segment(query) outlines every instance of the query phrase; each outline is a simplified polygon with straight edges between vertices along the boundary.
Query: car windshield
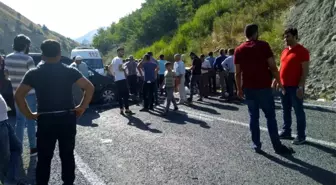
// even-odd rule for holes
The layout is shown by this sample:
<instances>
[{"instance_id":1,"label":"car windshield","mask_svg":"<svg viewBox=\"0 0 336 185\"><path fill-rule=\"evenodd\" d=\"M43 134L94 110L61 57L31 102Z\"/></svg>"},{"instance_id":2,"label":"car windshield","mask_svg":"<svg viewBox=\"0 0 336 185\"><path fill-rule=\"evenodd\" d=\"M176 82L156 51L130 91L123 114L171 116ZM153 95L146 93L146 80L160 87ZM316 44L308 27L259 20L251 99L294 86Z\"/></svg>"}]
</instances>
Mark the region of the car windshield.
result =
<instances>
[{"instance_id":1,"label":"car windshield","mask_svg":"<svg viewBox=\"0 0 336 185\"><path fill-rule=\"evenodd\" d=\"M95 69L99 69L104 68L102 59L83 59L83 63L84 61L90 68Z\"/></svg>"}]
</instances>

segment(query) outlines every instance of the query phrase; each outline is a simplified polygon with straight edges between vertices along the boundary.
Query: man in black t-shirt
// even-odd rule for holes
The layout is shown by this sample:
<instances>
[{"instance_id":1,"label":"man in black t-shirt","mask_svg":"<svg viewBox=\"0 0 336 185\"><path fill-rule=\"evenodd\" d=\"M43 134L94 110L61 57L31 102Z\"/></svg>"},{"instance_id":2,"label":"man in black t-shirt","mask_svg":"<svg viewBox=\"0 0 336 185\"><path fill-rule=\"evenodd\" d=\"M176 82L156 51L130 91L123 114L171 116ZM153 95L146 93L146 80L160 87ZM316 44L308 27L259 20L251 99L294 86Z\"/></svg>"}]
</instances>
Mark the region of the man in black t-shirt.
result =
<instances>
[{"instance_id":1,"label":"man in black t-shirt","mask_svg":"<svg viewBox=\"0 0 336 185\"><path fill-rule=\"evenodd\" d=\"M36 185L47 185L50 177L50 166L57 140L59 144L59 151L62 164L62 179L66 185L73 185L75 178L75 163L74 154L76 130L76 118L82 115L90 103L94 90L93 85L76 69L61 63L61 50L60 45L57 41L51 40L46 40L41 44L42 56L43 61L35 68L28 71L25 75L15 94L15 99L20 110L28 119L37 120L38 127L37 134L37 141L38 159L36 173ZM31 112L27 105L25 97L31 89L35 89L37 101L38 112ZM72 93L72 87L74 83L84 90L84 97L79 105L76 108Z\"/></svg>"},{"instance_id":2,"label":"man in black t-shirt","mask_svg":"<svg viewBox=\"0 0 336 185\"><path fill-rule=\"evenodd\" d=\"M189 102L192 102L193 98L193 96L195 85L197 85L199 92L199 97L198 101L202 101L202 88L200 88L201 78L201 70L202 62L198 56L194 53L192 52L191 51L190 56L192 60L191 74L190 91L190 96L188 99Z\"/></svg>"}]
</instances>

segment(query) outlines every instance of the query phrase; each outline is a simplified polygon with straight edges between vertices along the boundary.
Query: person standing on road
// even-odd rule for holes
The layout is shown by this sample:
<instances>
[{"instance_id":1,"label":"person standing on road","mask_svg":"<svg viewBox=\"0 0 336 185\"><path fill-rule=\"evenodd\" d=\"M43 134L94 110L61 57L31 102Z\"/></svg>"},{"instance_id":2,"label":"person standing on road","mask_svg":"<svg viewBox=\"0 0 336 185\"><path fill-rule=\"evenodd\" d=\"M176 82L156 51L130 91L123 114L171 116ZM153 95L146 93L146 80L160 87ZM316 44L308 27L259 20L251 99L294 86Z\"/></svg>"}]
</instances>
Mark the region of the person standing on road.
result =
<instances>
[{"instance_id":1,"label":"person standing on road","mask_svg":"<svg viewBox=\"0 0 336 185\"><path fill-rule=\"evenodd\" d=\"M14 128L8 123L7 106L6 102L0 93L0 155L0 184L5 184L5 180L8 174L9 170L9 165L20 165L18 164L11 164L10 161L11 159L15 159L15 161L19 161L22 151L21 143L15 134ZM16 180L15 184L19 184Z\"/></svg>"},{"instance_id":2,"label":"person standing on road","mask_svg":"<svg viewBox=\"0 0 336 185\"><path fill-rule=\"evenodd\" d=\"M174 65L174 69L176 77L177 84L180 96L180 100L179 100L178 104L182 104L185 103L187 98L186 99L185 82L185 75L186 71L184 63L181 59L181 55L179 54L175 54L174 57L175 61Z\"/></svg>"},{"instance_id":3,"label":"person standing on road","mask_svg":"<svg viewBox=\"0 0 336 185\"><path fill-rule=\"evenodd\" d=\"M221 99L225 99L225 93L227 89L227 80L226 82L227 73L223 68L221 64L227 57L225 54L225 50L220 48L219 55L215 60L215 66L214 64L216 71L220 72L219 73L221 89Z\"/></svg>"},{"instance_id":4,"label":"person standing on road","mask_svg":"<svg viewBox=\"0 0 336 185\"><path fill-rule=\"evenodd\" d=\"M286 93L281 95L281 99L283 111L283 117L284 123L283 130L280 135L280 138L284 139L288 139L292 138L291 133L291 127L292 123L291 110L293 106L296 115L297 125L297 137L294 139L293 144L298 145L303 144L306 139L305 131L306 127L306 118L303 105L303 100L305 83L308 75L309 69L309 59L310 61L309 51L300 44L298 42L298 32L296 28L287 28L284 33L284 39L287 46L283 51L281 55L280 73L280 77L281 83ZM274 80L273 85L274 87L280 85Z\"/></svg>"},{"instance_id":5,"label":"person standing on road","mask_svg":"<svg viewBox=\"0 0 336 185\"><path fill-rule=\"evenodd\" d=\"M124 48L119 47L117 50L118 56L113 59L109 67L109 68L111 72L114 77L115 82L117 91L117 95L120 109L120 114L125 114L123 113L129 114L133 114L131 110L129 108L129 93L128 84L126 78L125 70L122 58L124 55ZM125 107L125 111L124 113L124 109Z\"/></svg>"},{"instance_id":6,"label":"person standing on road","mask_svg":"<svg viewBox=\"0 0 336 185\"><path fill-rule=\"evenodd\" d=\"M158 76L157 72L158 72L157 70L155 76L155 80L156 86L154 87L153 94L154 92L153 99L154 97L153 102L156 104L154 105L159 105L158 96ZM150 56L150 62L154 63L154 65L155 63L159 71L159 64L157 60L153 57L153 53L151 52L146 53Z\"/></svg>"},{"instance_id":7,"label":"person standing on road","mask_svg":"<svg viewBox=\"0 0 336 185\"><path fill-rule=\"evenodd\" d=\"M156 81L155 76L157 73L158 67L155 63L151 61L151 59L150 55L146 54L143 59L143 61L138 64L138 69L142 77L143 76L144 76L143 94L144 104L144 108L139 111L143 111L154 110L153 99L155 87L157 85ZM144 73L145 74L143 74L141 69L143 69Z\"/></svg>"},{"instance_id":8,"label":"person standing on road","mask_svg":"<svg viewBox=\"0 0 336 185\"><path fill-rule=\"evenodd\" d=\"M174 97L175 76L175 74L172 69L173 67L172 63L168 62L164 64L166 69L164 76L165 75L164 81L164 85L167 93L166 104L165 112L162 114L165 115L169 112L169 108L172 101L174 106L174 111L177 111L178 109L178 107L176 101Z\"/></svg>"},{"instance_id":9,"label":"person standing on road","mask_svg":"<svg viewBox=\"0 0 336 185\"><path fill-rule=\"evenodd\" d=\"M202 97L207 98L209 93L209 86L208 73L211 68L211 65L209 61L205 59L205 55L203 53L200 57L200 58L202 62L202 66L201 66L202 68L201 73L202 71L201 80L201 87L200 87L202 90Z\"/></svg>"},{"instance_id":10,"label":"person standing on road","mask_svg":"<svg viewBox=\"0 0 336 185\"><path fill-rule=\"evenodd\" d=\"M83 75L84 77L88 78L88 68L86 63L82 62L82 58L81 56L77 56L72 60L74 61L70 66L75 68L80 71ZM73 93L76 106L80 104L83 97L83 90L76 84L74 84L73 87Z\"/></svg>"},{"instance_id":11,"label":"person standing on road","mask_svg":"<svg viewBox=\"0 0 336 185\"><path fill-rule=\"evenodd\" d=\"M234 97L235 79L235 74L234 59L233 57L234 53L234 49L229 49L228 51L229 55L221 64L223 68L226 72L227 73L227 77L225 81L227 82L227 88L229 96L228 98L229 102L231 99L232 101Z\"/></svg>"},{"instance_id":12,"label":"person standing on road","mask_svg":"<svg viewBox=\"0 0 336 185\"><path fill-rule=\"evenodd\" d=\"M164 59L164 55L162 53L159 58L161 59L158 61L159 65L159 73L158 71L159 77L159 82L158 80L159 84L160 94L162 96L164 91L163 87L165 72L166 68L165 65L167 61Z\"/></svg>"},{"instance_id":13,"label":"person standing on road","mask_svg":"<svg viewBox=\"0 0 336 185\"><path fill-rule=\"evenodd\" d=\"M125 63L125 68L127 72L127 79L130 90L130 93L134 96L132 97L137 97L137 65L138 65L136 61L135 61L133 56L130 56L129 59L129 61Z\"/></svg>"},{"instance_id":14,"label":"person standing on road","mask_svg":"<svg viewBox=\"0 0 336 185\"><path fill-rule=\"evenodd\" d=\"M209 52L208 57L205 59L209 61L212 68L210 69L208 73L209 75L209 87L210 93L216 94L217 89L216 84L216 73L215 62L215 58L213 56L213 52Z\"/></svg>"},{"instance_id":15,"label":"person standing on road","mask_svg":"<svg viewBox=\"0 0 336 185\"><path fill-rule=\"evenodd\" d=\"M194 89L196 85L197 85L199 92L199 99L196 101L203 101L202 96L203 95L201 85L201 74L202 62L198 56L194 53L192 52L191 51L190 56L192 60L192 65L191 69L192 73L190 85L190 97L188 98L188 102L191 103L193 99Z\"/></svg>"},{"instance_id":16,"label":"person standing on road","mask_svg":"<svg viewBox=\"0 0 336 185\"><path fill-rule=\"evenodd\" d=\"M279 137L275 111L275 104L271 88L272 80L270 73L270 70L277 81L280 82L279 73L275 62L273 53L268 43L263 41L258 40L258 26L255 24L246 25L245 34L247 41L240 45L235 51L234 56L234 60L236 72L237 93L240 98L243 98L243 92L245 95L245 99L247 104L250 117L250 129L253 143L253 147L257 153L261 152L260 132L259 123L259 109L261 108L264 113L267 120L267 126L273 147L276 153L283 154L290 154L294 152L293 149L287 147L282 144Z\"/></svg>"},{"instance_id":17,"label":"person standing on road","mask_svg":"<svg viewBox=\"0 0 336 185\"><path fill-rule=\"evenodd\" d=\"M8 72L12 85L14 94L18 87L26 72L31 69L35 67L35 63L32 57L28 55L31 43L30 39L26 35L20 34L14 38L14 42L13 46L14 52L6 56L5 61L5 67ZM16 122L13 126L16 132L18 138L23 146L24 133L24 129L27 124L27 129L30 151L30 160L32 164L36 163L37 150L36 143L36 124L35 120L30 119L26 119L24 115L17 106L17 102L15 102L16 116ZM35 89L30 90L25 98L31 111L36 111L36 100ZM17 169L19 166L10 165L12 166L9 166L15 169L9 170L16 174L9 174L10 178L16 178L19 169ZM29 179L34 173L35 169L33 169L28 171L28 175Z\"/></svg>"},{"instance_id":18,"label":"person standing on road","mask_svg":"<svg viewBox=\"0 0 336 185\"><path fill-rule=\"evenodd\" d=\"M56 141L58 141L60 157L62 164L62 179L65 185L73 185L75 178L75 163L74 154L76 131L76 119L82 115L90 102L94 91L94 86L76 69L61 63L61 46L56 40L46 40L41 44L42 58L43 62L35 68L28 71L25 75L15 94L15 99L19 109L27 119L36 120L38 125L37 136L38 158L36 174L36 185L47 185L50 177L50 167L54 152ZM32 112L29 108L25 97L32 89L35 89L37 98L38 112ZM74 83L84 90L84 97L79 106L75 106L72 93L72 87Z\"/></svg>"}]
</instances>

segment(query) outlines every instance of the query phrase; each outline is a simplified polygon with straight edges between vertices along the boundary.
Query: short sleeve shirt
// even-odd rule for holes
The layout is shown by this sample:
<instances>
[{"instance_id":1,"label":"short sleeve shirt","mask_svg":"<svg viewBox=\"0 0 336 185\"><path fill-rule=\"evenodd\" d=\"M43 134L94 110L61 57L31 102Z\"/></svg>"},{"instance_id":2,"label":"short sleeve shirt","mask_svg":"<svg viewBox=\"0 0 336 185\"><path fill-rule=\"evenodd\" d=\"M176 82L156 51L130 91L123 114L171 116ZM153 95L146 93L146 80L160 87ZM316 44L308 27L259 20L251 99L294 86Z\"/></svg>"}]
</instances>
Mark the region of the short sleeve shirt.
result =
<instances>
[{"instance_id":1,"label":"short sleeve shirt","mask_svg":"<svg viewBox=\"0 0 336 185\"><path fill-rule=\"evenodd\" d=\"M115 81L118 81L126 79L124 71L119 69L119 66L122 65L123 65L123 60L121 58L117 57L115 57L112 61L111 63L112 67L112 71L111 71L114 77L115 77Z\"/></svg>"},{"instance_id":2,"label":"short sleeve shirt","mask_svg":"<svg viewBox=\"0 0 336 185\"><path fill-rule=\"evenodd\" d=\"M194 68L193 67L192 74L193 75L199 75L201 74L202 62L197 56L195 59L194 58L192 64Z\"/></svg>"},{"instance_id":3,"label":"short sleeve shirt","mask_svg":"<svg viewBox=\"0 0 336 185\"><path fill-rule=\"evenodd\" d=\"M147 62L143 64L143 67L142 65L145 74L144 75L144 79L145 81L149 81L154 82L156 78L155 73L155 69L157 68L157 64L156 64L152 62Z\"/></svg>"},{"instance_id":4,"label":"short sleeve shirt","mask_svg":"<svg viewBox=\"0 0 336 185\"><path fill-rule=\"evenodd\" d=\"M242 87L244 88L255 89L270 88L272 81L272 77L270 72L268 63L268 59L274 56L272 51L268 43L264 41L256 40L251 41L247 41L242 44L235 50L234 57L234 64L239 64L242 74Z\"/></svg>"},{"instance_id":5,"label":"short sleeve shirt","mask_svg":"<svg viewBox=\"0 0 336 185\"><path fill-rule=\"evenodd\" d=\"M282 85L287 86L298 86L301 78L302 72L302 63L307 62L309 62L310 58L309 51L301 45L297 43L297 45L290 49L289 48L285 48L282 52L280 62L281 60L280 77L280 78Z\"/></svg>"},{"instance_id":6,"label":"short sleeve shirt","mask_svg":"<svg viewBox=\"0 0 336 185\"><path fill-rule=\"evenodd\" d=\"M37 100L37 106L38 112L61 111L75 109L75 104L73 99L72 88L73 84L83 76L77 69L66 65L59 62L51 64L43 62L35 68L28 71L23 78L21 83L29 86L35 89Z\"/></svg>"}]
</instances>

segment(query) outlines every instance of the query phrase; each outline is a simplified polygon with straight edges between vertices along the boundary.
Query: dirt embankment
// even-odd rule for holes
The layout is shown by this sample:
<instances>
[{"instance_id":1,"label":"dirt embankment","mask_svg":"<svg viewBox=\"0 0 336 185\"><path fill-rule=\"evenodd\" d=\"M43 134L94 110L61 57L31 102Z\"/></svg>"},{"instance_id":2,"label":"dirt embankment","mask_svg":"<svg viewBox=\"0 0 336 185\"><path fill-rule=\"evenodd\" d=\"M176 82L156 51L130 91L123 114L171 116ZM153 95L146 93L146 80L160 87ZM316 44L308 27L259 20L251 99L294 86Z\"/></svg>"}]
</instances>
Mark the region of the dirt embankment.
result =
<instances>
[{"instance_id":1,"label":"dirt embankment","mask_svg":"<svg viewBox=\"0 0 336 185\"><path fill-rule=\"evenodd\" d=\"M323 98L331 100L336 100L336 0L301 0L293 7L292 7L288 16L287 25L297 27L299 31L300 42L309 49L311 56L310 72L306 86L306 93L309 98L314 99Z\"/></svg>"}]
</instances>

